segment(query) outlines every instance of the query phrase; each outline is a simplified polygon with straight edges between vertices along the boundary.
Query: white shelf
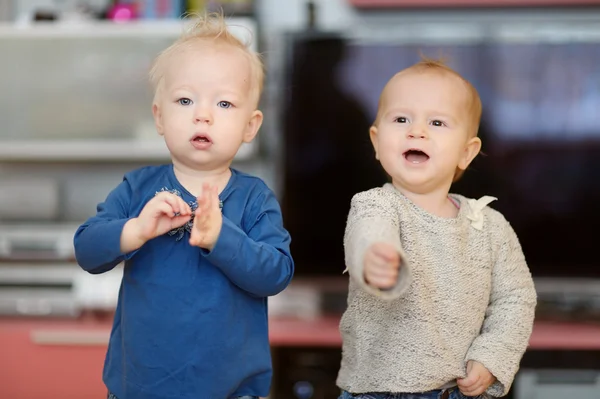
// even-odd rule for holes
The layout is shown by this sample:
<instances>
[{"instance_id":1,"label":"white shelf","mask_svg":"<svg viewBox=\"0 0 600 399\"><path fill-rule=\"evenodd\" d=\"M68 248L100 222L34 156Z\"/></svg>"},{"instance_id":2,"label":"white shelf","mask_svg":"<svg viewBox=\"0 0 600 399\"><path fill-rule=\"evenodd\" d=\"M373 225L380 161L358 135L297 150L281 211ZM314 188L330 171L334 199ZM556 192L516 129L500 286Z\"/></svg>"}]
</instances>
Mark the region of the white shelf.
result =
<instances>
[{"instance_id":1,"label":"white shelf","mask_svg":"<svg viewBox=\"0 0 600 399\"><path fill-rule=\"evenodd\" d=\"M116 38L131 37L150 38L177 37L182 33L184 28L190 25L194 20L183 19L185 20L166 20L148 21L136 20L127 22L95 21L39 22L15 23L0 22L0 38L24 38L46 39L67 38ZM233 34L246 38L250 35L252 46L255 50L257 40L255 36L257 30L256 21L249 17L235 17L226 19L228 26Z\"/></svg>"},{"instance_id":2,"label":"white shelf","mask_svg":"<svg viewBox=\"0 0 600 399\"><path fill-rule=\"evenodd\" d=\"M110 53L113 46L104 39L129 41L125 51L136 51L136 42L160 39L175 40L194 20L181 20L113 22L109 21L85 21L9 23L0 23L0 42L6 42L8 48L29 48L24 43L44 43L40 48L52 54L54 46L65 60L50 65L51 76L60 76L60 70L56 69L68 65L79 65L64 71L67 77L70 73L87 74L86 63L92 62L98 54L102 54L105 63L113 57L116 66L121 61L124 53L117 51ZM161 162L171 160L163 139L135 135L130 139L120 140L80 139L74 135L72 139L53 140L47 137L26 139L26 132L19 132L5 138L0 135L0 161L52 162L155 161ZM227 18L231 32L242 40L249 40L253 49L257 47L256 22L253 18ZM135 53L133 60L124 60L132 65L125 65L122 79L131 75L128 88L141 91L142 77L137 75L146 61L155 55L147 52ZM88 87L83 93L91 92L108 93L116 84L98 71L94 72L102 78L93 82L94 87ZM76 101L83 91L72 87L61 90L60 81L44 88L55 95L71 96L72 101ZM235 160L246 160L256 153L255 143L242 146ZM12 120L23 117L10 112L2 115L4 124L10 126L21 126ZM80 48L70 43L84 38L90 51L82 55ZM25 59L12 59L15 63L26 62L44 68L42 56L37 64L26 54ZM92 99L104 105L103 113L116 112L113 108L107 107L105 97ZM60 127L52 125L48 130L54 133L62 131ZM119 123L105 126L119 132ZM34 113L25 117L41 117ZM22 52L17 52L16 57L23 56ZM39 115L51 111L38 111Z\"/></svg>"},{"instance_id":3,"label":"white shelf","mask_svg":"<svg viewBox=\"0 0 600 399\"><path fill-rule=\"evenodd\" d=\"M161 162L170 160L170 155L163 140L92 140L78 141L74 140L64 141L48 141L32 140L30 141L8 141L0 142L0 162L21 161L36 162L64 162L85 161L89 162L100 161L154 161ZM256 152L255 142L242 145L235 159L241 161L251 158Z\"/></svg>"},{"instance_id":4,"label":"white shelf","mask_svg":"<svg viewBox=\"0 0 600 399\"><path fill-rule=\"evenodd\" d=\"M181 33L184 26L183 21L173 20L166 21L135 21L124 23L119 23L107 21L85 21L63 22L30 22L23 24L0 23L0 37L15 38L53 39L58 37L67 38L94 38L113 37L118 38L122 37L139 36L156 37L175 36Z\"/></svg>"}]
</instances>

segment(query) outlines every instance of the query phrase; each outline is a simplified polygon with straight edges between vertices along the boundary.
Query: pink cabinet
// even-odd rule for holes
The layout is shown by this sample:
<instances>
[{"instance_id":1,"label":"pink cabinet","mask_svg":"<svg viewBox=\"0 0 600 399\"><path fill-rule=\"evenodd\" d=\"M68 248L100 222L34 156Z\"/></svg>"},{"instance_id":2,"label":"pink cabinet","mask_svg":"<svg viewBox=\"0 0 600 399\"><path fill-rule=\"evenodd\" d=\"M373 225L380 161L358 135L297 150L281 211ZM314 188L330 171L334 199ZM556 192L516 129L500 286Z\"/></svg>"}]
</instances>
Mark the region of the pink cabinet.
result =
<instances>
[{"instance_id":1,"label":"pink cabinet","mask_svg":"<svg viewBox=\"0 0 600 399\"><path fill-rule=\"evenodd\" d=\"M110 330L110 326L96 326L70 321L46 321L0 320L0 398L25 399L106 399L106 389L101 379L104 360Z\"/></svg>"}]
</instances>

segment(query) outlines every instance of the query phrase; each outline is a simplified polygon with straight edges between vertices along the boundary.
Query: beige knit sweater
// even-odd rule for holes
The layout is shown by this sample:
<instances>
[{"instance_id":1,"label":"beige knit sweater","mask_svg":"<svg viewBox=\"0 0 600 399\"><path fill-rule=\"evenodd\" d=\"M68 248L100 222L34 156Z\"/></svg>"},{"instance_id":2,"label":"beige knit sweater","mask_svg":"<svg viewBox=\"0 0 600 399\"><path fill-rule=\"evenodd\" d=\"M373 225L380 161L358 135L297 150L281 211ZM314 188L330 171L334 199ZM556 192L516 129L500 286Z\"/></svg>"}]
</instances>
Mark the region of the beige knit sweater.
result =
<instances>
[{"instance_id":1,"label":"beige knit sweater","mask_svg":"<svg viewBox=\"0 0 600 399\"><path fill-rule=\"evenodd\" d=\"M357 194L352 200L344 241L347 269L350 275L348 306L340 325L343 341L343 358L337 382L339 387L352 393L380 392L407 393L437 389L466 375L466 361L475 360L483 364L498 380L486 392L493 396L502 396L508 393L531 334L536 303L535 289L518 240L512 228L500 213L486 206L491 197L474 200L457 195L451 195L461 205L457 218L443 218L432 215L415 205L390 184L381 187ZM403 259L398 282L393 290L382 292L366 284L363 277L363 261L366 248L374 242L386 242L395 246Z\"/></svg>"}]
</instances>

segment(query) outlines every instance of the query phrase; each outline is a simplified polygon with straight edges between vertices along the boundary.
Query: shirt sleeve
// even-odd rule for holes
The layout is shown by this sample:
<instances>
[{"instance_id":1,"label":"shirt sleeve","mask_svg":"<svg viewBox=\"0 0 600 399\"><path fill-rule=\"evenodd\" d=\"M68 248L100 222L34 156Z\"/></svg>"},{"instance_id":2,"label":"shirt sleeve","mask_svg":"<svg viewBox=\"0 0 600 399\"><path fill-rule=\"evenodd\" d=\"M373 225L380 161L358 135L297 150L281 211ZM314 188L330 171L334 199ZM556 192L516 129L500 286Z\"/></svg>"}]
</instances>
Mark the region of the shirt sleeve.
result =
<instances>
[{"instance_id":1,"label":"shirt sleeve","mask_svg":"<svg viewBox=\"0 0 600 399\"><path fill-rule=\"evenodd\" d=\"M244 229L240 228L227 217L223 216L223 223L219 237L212 251L200 250L206 259L221 270L234 284L251 294L258 297L266 297L275 295L284 290L291 281L294 270L294 263L290 253L290 235L284 227L282 216L279 204L271 190L265 189L250 205Z\"/></svg>"},{"instance_id":2,"label":"shirt sleeve","mask_svg":"<svg viewBox=\"0 0 600 399\"><path fill-rule=\"evenodd\" d=\"M533 326L534 316L537 299L533 281L518 239L514 231L508 222L504 221L505 225L504 233L499 244L499 251L492 272L492 286L489 304L480 334L473 342L467 354L466 360L480 361L498 380L488 388L487 392L492 396L497 397L506 395L510 389L522 357L528 345Z\"/></svg>"},{"instance_id":3,"label":"shirt sleeve","mask_svg":"<svg viewBox=\"0 0 600 399\"><path fill-rule=\"evenodd\" d=\"M395 299L401 296L407 289L411 282L410 267L406 261L406 257L401 245L400 236L400 227L398 213L386 194L382 189L375 189L356 194L352 199L344 237L344 242L346 269L353 280L364 290L383 299ZM364 279L364 259L367 248L373 243L389 243L398 251L401 261L397 284L389 290L382 290L368 285Z\"/></svg>"},{"instance_id":4,"label":"shirt sleeve","mask_svg":"<svg viewBox=\"0 0 600 399\"><path fill-rule=\"evenodd\" d=\"M104 273L111 270L120 263L132 257L136 251L126 254L121 253L120 243L123 227L129 219L129 207L132 190L126 176L121 183L109 194L104 202L98 204L96 215L90 218L77 229L74 238L75 257L78 263L85 271L94 274Z\"/></svg>"}]
</instances>

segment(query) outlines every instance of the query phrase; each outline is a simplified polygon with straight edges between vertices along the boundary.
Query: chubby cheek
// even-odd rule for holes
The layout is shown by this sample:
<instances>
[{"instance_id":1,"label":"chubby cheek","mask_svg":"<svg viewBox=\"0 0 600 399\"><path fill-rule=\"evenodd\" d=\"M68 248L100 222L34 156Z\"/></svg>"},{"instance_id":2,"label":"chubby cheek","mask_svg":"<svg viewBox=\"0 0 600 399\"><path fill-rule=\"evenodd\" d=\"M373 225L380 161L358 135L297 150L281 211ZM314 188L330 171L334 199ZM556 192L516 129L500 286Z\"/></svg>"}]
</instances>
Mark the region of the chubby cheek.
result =
<instances>
[{"instance_id":1,"label":"chubby cheek","mask_svg":"<svg viewBox=\"0 0 600 399\"><path fill-rule=\"evenodd\" d=\"M183 148L186 143L185 141L171 131L171 132L168 133L164 135L164 140L167 147L171 153L177 153Z\"/></svg>"},{"instance_id":2,"label":"chubby cheek","mask_svg":"<svg viewBox=\"0 0 600 399\"><path fill-rule=\"evenodd\" d=\"M396 157L401 156L401 141L398 135L390 134L387 134L378 136L378 151L380 159L387 158L393 159Z\"/></svg>"},{"instance_id":3,"label":"chubby cheek","mask_svg":"<svg viewBox=\"0 0 600 399\"><path fill-rule=\"evenodd\" d=\"M177 131L182 130L188 128L193 125L193 112L191 107L185 108L183 107L179 107L174 109L169 109L169 111L164 114L163 118L166 128Z\"/></svg>"},{"instance_id":4,"label":"chubby cheek","mask_svg":"<svg viewBox=\"0 0 600 399\"><path fill-rule=\"evenodd\" d=\"M171 119L169 120L165 120L163 137L168 148L172 150L185 145L188 144L189 140L191 137L193 130L185 127L181 122L176 119Z\"/></svg>"},{"instance_id":5,"label":"chubby cheek","mask_svg":"<svg viewBox=\"0 0 600 399\"><path fill-rule=\"evenodd\" d=\"M390 175L394 175L394 171L399 168L403 160L401 152L398 147L394 147L393 143L380 142L379 150L378 154L379 156L379 161L386 172Z\"/></svg>"},{"instance_id":6,"label":"chubby cheek","mask_svg":"<svg viewBox=\"0 0 600 399\"><path fill-rule=\"evenodd\" d=\"M389 175L394 176L396 171L400 169L400 165L402 161L401 156L394 156L389 153L387 153L380 157L380 163L383 168Z\"/></svg>"}]
</instances>

